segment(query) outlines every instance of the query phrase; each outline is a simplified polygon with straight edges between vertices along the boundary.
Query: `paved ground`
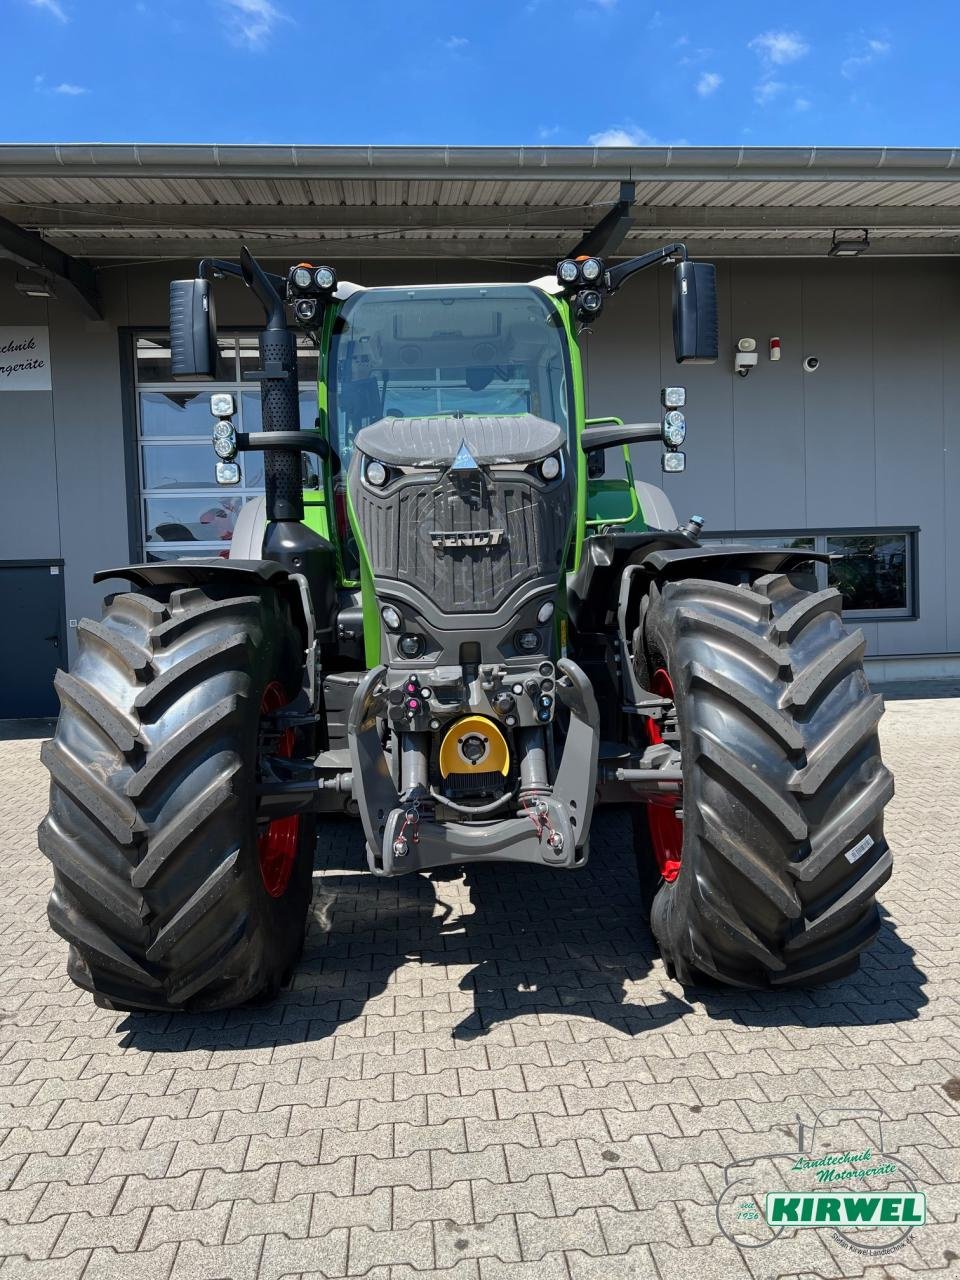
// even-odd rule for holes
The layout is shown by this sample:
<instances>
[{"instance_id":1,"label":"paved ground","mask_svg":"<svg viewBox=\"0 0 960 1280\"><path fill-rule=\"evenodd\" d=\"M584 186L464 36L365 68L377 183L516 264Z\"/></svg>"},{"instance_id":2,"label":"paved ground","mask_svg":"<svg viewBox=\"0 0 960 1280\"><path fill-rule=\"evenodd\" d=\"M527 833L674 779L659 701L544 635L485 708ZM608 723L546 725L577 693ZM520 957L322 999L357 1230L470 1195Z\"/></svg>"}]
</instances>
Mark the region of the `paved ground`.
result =
<instances>
[{"instance_id":1,"label":"paved ground","mask_svg":"<svg viewBox=\"0 0 960 1280\"><path fill-rule=\"evenodd\" d=\"M422 877L379 883L363 873L357 828L337 824L320 861L307 955L293 987L273 1008L200 1018L112 1015L99 1010L64 978L65 946L47 930L44 911L50 873L33 840L46 796L36 740L0 742L0 823L4 895L0 908L0 997L7 1016L0 1030L0 1204L0 1280L322 1276L394 1280L427 1274L458 1280L593 1280L868 1275L874 1280L951 1271L960 1266L960 699L891 701L883 729L886 755L899 780L888 828L900 862L881 899L888 915L882 935L857 977L813 994L769 997L735 993L693 999L667 979L639 915L623 817L601 817L589 870L573 875L502 868L444 881ZM730 1160L798 1150L796 1124L832 1104L884 1112L883 1149L909 1163L928 1194L930 1222L888 1257L862 1257L818 1230L797 1231L762 1249L738 1249L718 1232L715 1206ZM872 1142L869 1117L843 1138L833 1118L817 1145L858 1150Z\"/></svg>"}]
</instances>

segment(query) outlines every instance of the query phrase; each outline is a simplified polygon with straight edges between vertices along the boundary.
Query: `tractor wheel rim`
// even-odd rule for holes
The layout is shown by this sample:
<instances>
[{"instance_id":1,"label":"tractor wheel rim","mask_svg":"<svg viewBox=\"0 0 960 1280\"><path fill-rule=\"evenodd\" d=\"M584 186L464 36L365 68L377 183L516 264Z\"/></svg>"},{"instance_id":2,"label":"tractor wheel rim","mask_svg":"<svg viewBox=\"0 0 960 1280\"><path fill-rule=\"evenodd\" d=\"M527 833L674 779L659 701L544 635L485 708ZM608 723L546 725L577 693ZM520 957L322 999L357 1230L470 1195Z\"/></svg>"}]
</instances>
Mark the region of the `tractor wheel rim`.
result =
<instances>
[{"instance_id":1,"label":"tractor wheel rim","mask_svg":"<svg viewBox=\"0 0 960 1280\"><path fill-rule=\"evenodd\" d=\"M258 835L258 854L260 871L265 889L271 897L280 898L288 886L298 851L300 830L300 815L272 820L265 830ZM261 716L275 712L287 703L287 698L279 681L273 681L264 690L260 708ZM295 735L293 729L285 729L280 737L275 754L283 758L290 758L294 755Z\"/></svg>"},{"instance_id":2,"label":"tractor wheel rim","mask_svg":"<svg viewBox=\"0 0 960 1280\"><path fill-rule=\"evenodd\" d=\"M683 838L683 823L676 815L678 801L676 797L669 796L647 802L648 823L654 855L661 878L668 884L675 882L681 869ZM651 683L652 691L662 697L674 699L674 688L668 672L663 668L657 668ZM654 745L664 742L656 720L647 718L647 732L650 743Z\"/></svg>"}]
</instances>

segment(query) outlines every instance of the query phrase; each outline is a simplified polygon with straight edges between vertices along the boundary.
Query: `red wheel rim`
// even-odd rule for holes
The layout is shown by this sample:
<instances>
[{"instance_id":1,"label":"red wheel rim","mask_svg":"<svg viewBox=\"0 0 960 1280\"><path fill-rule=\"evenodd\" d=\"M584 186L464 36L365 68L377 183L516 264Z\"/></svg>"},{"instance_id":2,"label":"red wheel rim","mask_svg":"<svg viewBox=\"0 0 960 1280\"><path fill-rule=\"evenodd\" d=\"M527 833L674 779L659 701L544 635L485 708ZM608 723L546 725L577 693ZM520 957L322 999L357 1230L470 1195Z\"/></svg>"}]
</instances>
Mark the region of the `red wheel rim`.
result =
<instances>
[{"instance_id":1,"label":"red wheel rim","mask_svg":"<svg viewBox=\"0 0 960 1280\"><path fill-rule=\"evenodd\" d=\"M668 883L674 882L680 873L683 841L683 822L676 817L677 798L669 795L647 801L648 824L655 859L662 879ZM658 668L654 674L652 681L652 691L662 697L674 699L674 688L668 673L664 668ZM661 744L663 740L658 723L653 718L647 718L647 733L650 744Z\"/></svg>"},{"instance_id":2,"label":"red wheel rim","mask_svg":"<svg viewBox=\"0 0 960 1280\"><path fill-rule=\"evenodd\" d=\"M265 889L271 897L280 898L286 890L292 873L298 850L300 829L300 816L274 819L258 837L259 866ZM264 690L260 710L262 716L278 710L288 701L280 682L273 681ZM288 728L281 733L274 754L284 758L290 758L294 755L295 732Z\"/></svg>"}]
</instances>

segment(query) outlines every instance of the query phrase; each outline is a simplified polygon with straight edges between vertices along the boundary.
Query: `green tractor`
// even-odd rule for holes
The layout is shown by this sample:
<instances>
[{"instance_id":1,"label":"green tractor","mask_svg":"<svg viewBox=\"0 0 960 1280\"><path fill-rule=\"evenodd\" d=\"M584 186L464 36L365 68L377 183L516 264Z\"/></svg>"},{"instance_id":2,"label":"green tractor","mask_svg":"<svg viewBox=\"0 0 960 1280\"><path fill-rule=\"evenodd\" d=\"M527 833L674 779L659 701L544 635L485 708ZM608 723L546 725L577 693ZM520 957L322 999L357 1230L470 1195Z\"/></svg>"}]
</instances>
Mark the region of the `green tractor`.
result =
<instances>
[{"instance_id":1,"label":"green tractor","mask_svg":"<svg viewBox=\"0 0 960 1280\"><path fill-rule=\"evenodd\" d=\"M81 620L77 663L55 681L63 705L55 736L43 749L52 795L38 841L55 868L49 922L70 943L68 974L102 1006L119 1010L211 1010L272 998L290 978L303 948L316 843L330 814L360 817L370 872L380 877L502 859L575 872L587 862L595 804L630 804L642 900L671 978L766 989L820 983L848 975L879 928L875 892L892 870L881 819L893 782L879 755L877 728L883 705L863 676L863 635L844 629L837 590L817 590L810 551L701 543L699 516L680 525L663 490L633 480L628 446L662 441L664 472L684 470L684 388L664 387L655 423L586 420L578 335L599 320L607 299L641 269L672 261L677 362L717 359L715 268L689 260L681 243L611 265L629 217L623 199L548 276L529 283L362 287L339 280L333 267L299 263L282 276L265 271L244 247L239 263L204 259L195 278L171 283L171 342L174 377L212 380L217 354L212 281L239 276L265 308L259 344L263 431L237 431L231 394L211 396L217 482L238 482L238 452L265 451L265 498L243 507L228 558L137 564L97 574L129 585L106 599L101 621ZM320 350L316 428L300 429L296 332L312 334Z\"/></svg>"}]
</instances>

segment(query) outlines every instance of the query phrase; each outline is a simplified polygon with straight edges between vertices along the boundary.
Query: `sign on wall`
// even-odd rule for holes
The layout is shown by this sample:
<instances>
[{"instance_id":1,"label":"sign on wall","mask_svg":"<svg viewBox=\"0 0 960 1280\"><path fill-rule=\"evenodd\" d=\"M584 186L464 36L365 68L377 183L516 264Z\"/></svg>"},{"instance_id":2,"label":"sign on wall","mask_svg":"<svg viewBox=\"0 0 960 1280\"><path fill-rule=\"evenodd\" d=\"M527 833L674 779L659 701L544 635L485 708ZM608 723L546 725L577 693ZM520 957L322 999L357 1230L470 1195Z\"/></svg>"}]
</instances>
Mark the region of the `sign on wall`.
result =
<instances>
[{"instance_id":1,"label":"sign on wall","mask_svg":"<svg viewBox=\"0 0 960 1280\"><path fill-rule=\"evenodd\" d=\"M51 387L51 378L48 328L44 326L0 326L0 391L49 391Z\"/></svg>"}]
</instances>

